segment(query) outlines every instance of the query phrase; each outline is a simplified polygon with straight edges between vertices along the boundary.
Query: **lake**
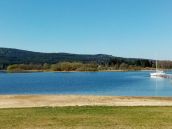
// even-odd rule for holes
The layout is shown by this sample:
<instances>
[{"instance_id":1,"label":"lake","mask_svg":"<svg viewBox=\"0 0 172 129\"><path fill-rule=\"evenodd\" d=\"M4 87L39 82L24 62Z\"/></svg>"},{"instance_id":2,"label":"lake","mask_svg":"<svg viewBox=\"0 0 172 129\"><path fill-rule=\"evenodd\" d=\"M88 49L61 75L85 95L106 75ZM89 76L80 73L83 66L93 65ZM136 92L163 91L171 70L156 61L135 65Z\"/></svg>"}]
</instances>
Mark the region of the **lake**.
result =
<instances>
[{"instance_id":1,"label":"lake","mask_svg":"<svg viewBox=\"0 0 172 129\"><path fill-rule=\"evenodd\" d=\"M124 96L172 96L172 80L168 79L154 79L149 76L150 72L146 71L142 72L46 72L24 73L10 73L0 72L0 94L69 94L90 95L101 95Z\"/></svg>"}]
</instances>

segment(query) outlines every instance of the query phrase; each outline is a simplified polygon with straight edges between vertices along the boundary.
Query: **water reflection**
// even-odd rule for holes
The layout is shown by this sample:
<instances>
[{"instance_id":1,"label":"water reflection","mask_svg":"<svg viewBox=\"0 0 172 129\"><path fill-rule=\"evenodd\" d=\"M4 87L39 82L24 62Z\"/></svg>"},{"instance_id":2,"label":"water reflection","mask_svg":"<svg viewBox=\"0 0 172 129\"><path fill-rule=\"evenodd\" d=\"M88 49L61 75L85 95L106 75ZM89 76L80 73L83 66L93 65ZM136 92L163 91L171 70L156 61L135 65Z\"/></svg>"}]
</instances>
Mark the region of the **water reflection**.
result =
<instances>
[{"instance_id":1,"label":"water reflection","mask_svg":"<svg viewBox=\"0 0 172 129\"><path fill-rule=\"evenodd\" d=\"M172 86L172 79L168 78L156 77L151 77L151 79L154 83L155 89L155 96L161 96L162 91L166 91L169 87L170 86ZM167 94L166 96L168 96Z\"/></svg>"},{"instance_id":2,"label":"water reflection","mask_svg":"<svg viewBox=\"0 0 172 129\"><path fill-rule=\"evenodd\" d=\"M99 95L103 95L126 96L172 96L172 79L156 78L150 78L149 72L96 72L81 73L83 72L71 73L54 73L48 72L50 73L7 73L9 74L3 73L0 74L0 94L80 94Z\"/></svg>"}]
</instances>

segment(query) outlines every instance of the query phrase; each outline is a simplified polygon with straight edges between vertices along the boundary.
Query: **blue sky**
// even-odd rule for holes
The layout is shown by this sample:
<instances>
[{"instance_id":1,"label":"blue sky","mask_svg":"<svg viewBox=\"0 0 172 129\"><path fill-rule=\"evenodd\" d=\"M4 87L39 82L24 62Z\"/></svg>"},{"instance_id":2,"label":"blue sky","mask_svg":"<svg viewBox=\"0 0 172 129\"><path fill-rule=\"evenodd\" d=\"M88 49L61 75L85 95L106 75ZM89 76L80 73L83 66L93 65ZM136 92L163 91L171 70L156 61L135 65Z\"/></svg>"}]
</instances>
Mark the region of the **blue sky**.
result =
<instances>
[{"instance_id":1,"label":"blue sky","mask_svg":"<svg viewBox=\"0 0 172 129\"><path fill-rule=\"evenodd\" d=\"M0 47L6 47L22 49L45 52L65 52L87 54L95 54L102 53L116 56L129 57L154 58L161 59L168 59L172 60L172 8L172 0L0 0Z\"/></svg>"}]
</instances>

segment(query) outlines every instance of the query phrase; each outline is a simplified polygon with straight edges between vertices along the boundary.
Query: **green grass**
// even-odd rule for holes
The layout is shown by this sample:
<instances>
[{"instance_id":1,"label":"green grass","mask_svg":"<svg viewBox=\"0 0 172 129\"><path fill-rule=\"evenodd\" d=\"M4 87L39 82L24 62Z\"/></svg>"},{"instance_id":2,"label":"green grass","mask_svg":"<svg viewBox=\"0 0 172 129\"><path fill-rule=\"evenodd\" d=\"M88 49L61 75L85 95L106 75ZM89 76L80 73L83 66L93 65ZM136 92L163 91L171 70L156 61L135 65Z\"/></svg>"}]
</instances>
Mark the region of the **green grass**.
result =
<instances>
[{"instance_id":1,"label":"green grass","mask_svg":"<svg viewBox=\"0 0 172 129\"><path fill-rule=\"evenodd\" d=\"M10 109L0 109L0 129L172 129L172 107L111 107L95 106L75 107L56 107L32 108Z\"/></svg>"}]
</instances>

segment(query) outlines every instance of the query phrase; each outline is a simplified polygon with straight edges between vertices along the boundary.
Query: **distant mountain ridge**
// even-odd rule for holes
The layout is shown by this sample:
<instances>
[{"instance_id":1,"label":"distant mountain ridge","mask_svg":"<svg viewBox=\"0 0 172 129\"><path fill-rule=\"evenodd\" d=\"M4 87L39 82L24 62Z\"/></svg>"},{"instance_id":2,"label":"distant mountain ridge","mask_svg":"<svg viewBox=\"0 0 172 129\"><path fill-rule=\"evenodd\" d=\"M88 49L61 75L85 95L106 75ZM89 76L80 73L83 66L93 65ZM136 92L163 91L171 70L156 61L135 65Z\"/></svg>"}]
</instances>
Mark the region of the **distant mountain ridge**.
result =
<instances>
[{"instance_id":1,"label":"distant mountain ridge","mask_svg":"<svg viewBox=\"0 0 172 129\"><path fill-rule=\"evenodd\" d=\"M24 50L9 48L0 48L0 68L2 69L12 64L31 64L29 63L38 64L42 64L47 63L52 64L60 62L75 62L92 63L96 63L102 65L114 65L120 63L125 63L129 65L133 65L147 67L152 67L152 65L154 61L152 60L146 59L128 58L116 57L111 55L101 54L91 55L83 54L79 54L61 53L51 53L35 52Z\"/></svg>"},{"instance_id":2,"label":"distant mountain ridge","mask_svg":"<svg viewBox=\"0 0 172 129\"><path fill-rule=\"evenodd\" d=\"M0 48L0 60L4 59L5 61L6 59L6 63L10 63L10 64L19 63L56 63L62 61L75 61L88 62L93 61L93 62L97 61L101 58L103 61L108 59L113 58L112 56L103 54L90 55L84 54L79 54L61 53L51 53L35 52L24 50L9 48ZM0 63L5 63L1 61Z\"/></svg>"}]
</instances>

